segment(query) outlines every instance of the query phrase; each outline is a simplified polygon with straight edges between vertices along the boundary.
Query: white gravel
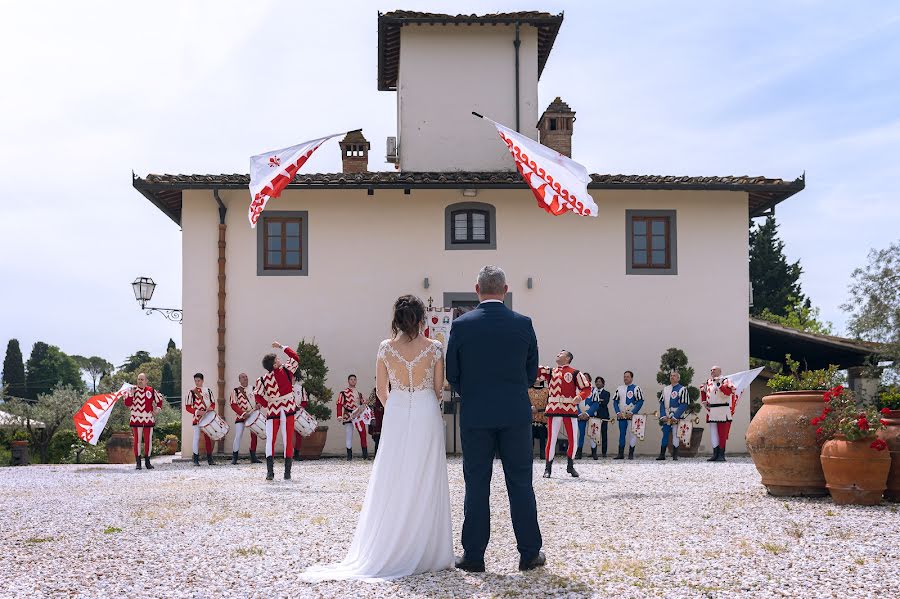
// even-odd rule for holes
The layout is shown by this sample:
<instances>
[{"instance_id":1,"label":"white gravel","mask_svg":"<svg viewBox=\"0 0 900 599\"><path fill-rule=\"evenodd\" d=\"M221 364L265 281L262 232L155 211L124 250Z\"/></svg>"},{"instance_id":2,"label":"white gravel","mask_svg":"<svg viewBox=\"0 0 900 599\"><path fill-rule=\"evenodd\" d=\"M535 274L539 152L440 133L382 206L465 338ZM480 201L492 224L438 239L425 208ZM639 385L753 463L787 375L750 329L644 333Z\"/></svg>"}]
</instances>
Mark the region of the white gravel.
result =
<instances>
[{"instance_id":1,"label":"white gravel","mask_svg":"<svg viewBox=\"0 0 900 599\"><path fill-rule=\"evenodd\" d=\"M128 466L38 466L0 469L0 596L141 597L635 597L897 597L900 527L897 504L866 508L836 506L828 499L776 499L767 495L749 458L731 458L725 465L696 460L578 461L581 479L564 477L564 462L556 460L558 474L550 481L540 478L543 465L535 461L535 482L548 567L525 575L516 571L517 557L500 463L495 463L492 499L492 539L486 556L487 574L469 574L453 570L386 583L334 582L309 585L298 581L298 573L311 564L340 560L347 550L363 498L372 462L329 460L294 464L294 481L264 482L264 465L195 467L157 457L155 471L135 471ZM463 495L461 460L454 457L449 464L454 526L458 555ZM570 514L566 519L550 516L548 510L561 507Z\"/></svg>"}]
</instances>

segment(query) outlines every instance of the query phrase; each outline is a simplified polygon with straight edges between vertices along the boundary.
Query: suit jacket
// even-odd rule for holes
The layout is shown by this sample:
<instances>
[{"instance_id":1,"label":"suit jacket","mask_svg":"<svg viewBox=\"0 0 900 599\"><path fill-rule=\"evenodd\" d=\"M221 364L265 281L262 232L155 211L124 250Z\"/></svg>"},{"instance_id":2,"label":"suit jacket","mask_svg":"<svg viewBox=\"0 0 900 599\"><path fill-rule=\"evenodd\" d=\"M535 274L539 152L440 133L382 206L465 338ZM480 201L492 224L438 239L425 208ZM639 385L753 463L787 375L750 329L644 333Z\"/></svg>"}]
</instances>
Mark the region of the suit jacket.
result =
<instances>
[{"instance_id":1,"label":"suit jacket","mask_svg":"<svg viewBox=\"0 0 900 599\"><path fill-rule=\"evenodd\" d=\"M538 375L538 352L536 336L530 318L517 314L500 302L488 302L454 320L447 348L446 371L447 380L461 397L460 428L501 428L517 425L529 426L532 420L528 390Z\"/></svg>"}]
</instances>

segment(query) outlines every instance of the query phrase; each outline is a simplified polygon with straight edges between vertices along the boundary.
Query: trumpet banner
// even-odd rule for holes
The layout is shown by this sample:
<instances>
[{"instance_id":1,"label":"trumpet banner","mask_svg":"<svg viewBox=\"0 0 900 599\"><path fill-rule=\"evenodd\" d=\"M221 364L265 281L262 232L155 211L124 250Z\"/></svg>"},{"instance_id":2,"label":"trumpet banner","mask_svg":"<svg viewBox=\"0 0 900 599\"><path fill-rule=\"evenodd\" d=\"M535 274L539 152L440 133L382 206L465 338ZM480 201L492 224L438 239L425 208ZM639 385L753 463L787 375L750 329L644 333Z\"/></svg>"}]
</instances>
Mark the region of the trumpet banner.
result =
<instances>
[{"instance_id":1,"label":"trumpet banner","mask_svg":"<svg viewBox=\"0 0 900 599\"><path fill-rule=\"evenodd\" d=\"M588 437L597 443L602 443L602 427L603 420L598 418L590 418L588 422L587 429L587 433Z\"/></svg>"},{"instance_id":2,"label":"trumpet banner","mask_svg":"<svg viewBox=\"0 0 900 599\"><path fill-rule=\"evenodd\" d=\"M631 424L632 432L638 440L642 441L644 440L646 425L646 415L640 414L633 415Z\"/></svg>"},{"instance_id":3,"label":"trumpet banner","mask_svg":"<svg viewBox=\"0 0 900 599\"><path fill-rule=\"evenodd\" d=\"M689 448L691 440L693 425L689 420L681 420L677 426L677 436L680 442L684 447Z\"/></svg>"}]
</instances>

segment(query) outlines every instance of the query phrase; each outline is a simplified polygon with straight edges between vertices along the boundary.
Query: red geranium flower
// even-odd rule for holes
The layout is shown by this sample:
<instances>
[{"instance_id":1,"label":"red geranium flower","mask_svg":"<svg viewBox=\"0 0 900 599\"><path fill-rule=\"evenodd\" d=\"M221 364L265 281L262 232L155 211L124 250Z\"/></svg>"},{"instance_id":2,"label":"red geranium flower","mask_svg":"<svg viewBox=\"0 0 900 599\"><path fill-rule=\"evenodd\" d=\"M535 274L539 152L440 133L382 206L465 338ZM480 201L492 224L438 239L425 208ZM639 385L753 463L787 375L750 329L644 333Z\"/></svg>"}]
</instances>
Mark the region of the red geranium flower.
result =
<instances>
[{"instance_id":1,"label":"red geranium flower","mask_svg":"<svg viewBox=\"0 0 900 599\"><path fill-rule=\"evenodd\" d=\"M816 434L819 435L823 435L824 433L823 428L819 427L818 429L817 427Z\"/></svg>"},{"instance_id":2,"label":"red geranium flower","mask_svg":"<svg viewBox=\"0 0 900 599\"><path fill-rule=\"evenodd\" d=\"M891 410L888 408L886 407L881 410L881 414L886 415L890 415Z\"/></svg>"},{"instance_id":3,"label":"red geranium flower","mask_svg":"<svg viewBox=\"0 0 900 599\"><path fill-rule=\"evenodd\" d=\"M838 385L831 389L832 394L836 395L840 395L843 391L843 389L844 389L842 385Z\"/></svg>"},{"instance_id":4,"label":"red geranium flower","mask_svg":"<svg viewBox=\"0 0 900 599\"><path fill-rule=\"evenodd\" d=\"M818 425L821 421L821 418L819 417L815 417L811 419L810 424L814 426Z\"/></svg>"},{"instance_id":5,"label":"red geranium flower","mask_svg":"<svg viewBox=\"0 0 900 599\"><path fill-rule=\"evenodd\" d=\"M823 401L828 402L830 402L832 398L831 392L829 391L828 391L824 393L823 397Z\"/></svg>"},{"instance_id":6,"label":"red geranium flower","mask_svg":"<svg viewBox=\"0 0 900 599\"><path fill-rule=\"evenodd\" d=\"M884 440L880 439L875 439L870 445L870 447L876 450L881 451L887 448L887 444Z\"/></svg>"},{"instance_id":7,"label":"red geranium flower","mask_svg":"<svg viewBox=\"0 0 900 599\"><path fill-rule=\"evenodd\" d=\"M823 417L828 415L832 410L830 407L826 407L823 412Z\"/></svg>"},{"instance_id":8,"label":"red geranium flower","mask_svg":"<svg viewBox=\"0 0 900 599\"><path fill-rule=\"evenodd\" d=\"M881 420L879 421L882 426L888 426L889 422L883 419L879 419Z\"/></svg>"},{"instance_id":9,"label":"red geranium flower","mask_svg":"<svg viewBox=\"0 0 900 599\"><path fill-rule=\"evenodd\" d=\"M864 417L858 419L857 424L858 428L863 431L866 431L870 429L869 425L868 420Z\"/></svg>"}]
</instances>

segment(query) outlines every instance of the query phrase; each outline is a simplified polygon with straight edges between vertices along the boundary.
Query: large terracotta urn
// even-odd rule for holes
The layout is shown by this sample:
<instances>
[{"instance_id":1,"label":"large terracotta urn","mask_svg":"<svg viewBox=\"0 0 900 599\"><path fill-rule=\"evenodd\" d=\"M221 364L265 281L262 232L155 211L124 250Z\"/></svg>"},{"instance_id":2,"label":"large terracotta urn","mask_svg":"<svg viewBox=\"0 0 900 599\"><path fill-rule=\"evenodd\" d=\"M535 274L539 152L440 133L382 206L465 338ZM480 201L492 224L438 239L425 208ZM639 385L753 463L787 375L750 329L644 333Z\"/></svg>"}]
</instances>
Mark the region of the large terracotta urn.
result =
<instances>
[{"instance_id":1,"label":"large terracotta urn","mask_svg":"<svg viewBox=\"0 0 900 599\"><path fill-rule=\"evenodd\" d=\"M828 489L835 504L878 505L886 488L886 482L891 466L891 457L888 452L871 448L872 439L849 441L841 435L824 443L822 448L821 461Z\"/></svg>"},{"instance_id":2,"label":"large terracotta urn","mask_svg":"<svg viewBox=\"0 0 900 599\"><path fill-rule=\"evenodd\" d=\"M320 458L327 438L328 426L318 426L312 434L303 438L302 444L300 448L300 460L315 460Z\"/></svg>"},{"instance_id":3,"label":"large terracotta urn","mask_svg":"<svg viewBox=\"0 0 900 599\"><path fill-rule=\"evenodd\" d=\"M815 429L809 422L821 414L824 404L823 399L824 391L786 391L763 397L763 405L751 422L746 434L747 447L764 485L772 496L824 496L828 494L820 458L820 447L817 443Z\"/></svg>"},{"instance_id":4,"label":"large terracotta urn","mask_svg":"<svg viewBox=\"0 0 900 599\"><path fill-rule=\"evenodd\" d=\"M891 466L886 485L886 490L884 494L885 499L892 502L900 502L900 410L893 410L887 415L883 416L883 420L888 424L878 432L878 437L887 443L891 459Z\"/></svg>"},{"instance_id":5,"label":"large terracotta urn","mask_svg":"<svg viewBox=\"0 0 900 599\"><path fill-rule=\"evenodd\" d=\"M132 442L132 434L128 432L113 432L106 445L107 453L107 462L111 464L131 464L135 463Z\"/></svg>"}]
</instances>

